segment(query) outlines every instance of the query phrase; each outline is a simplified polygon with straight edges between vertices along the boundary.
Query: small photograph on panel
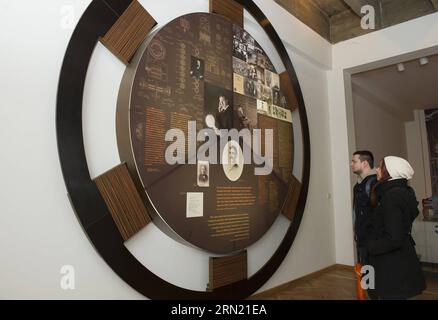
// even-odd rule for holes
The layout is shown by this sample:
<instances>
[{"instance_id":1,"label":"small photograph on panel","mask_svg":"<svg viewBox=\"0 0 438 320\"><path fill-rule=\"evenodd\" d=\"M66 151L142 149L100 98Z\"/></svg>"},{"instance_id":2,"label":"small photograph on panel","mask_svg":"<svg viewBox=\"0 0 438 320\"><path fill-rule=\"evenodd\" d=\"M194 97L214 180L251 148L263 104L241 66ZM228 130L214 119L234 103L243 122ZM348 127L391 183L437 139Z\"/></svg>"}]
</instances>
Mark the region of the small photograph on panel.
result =
<instances>
[{"instance_id":1,"label":"small photograph on panel","mask_svg":"<svg viewBox=\"0 0 438 320\"><path fill-rule=\"evenodd\" d=\"M269 88L280 90L280 79L278 74L268 71L270 70L265 70L265 83Z\"/></svg>"},{"instance_id":2,"label":"small photograph on panel","mask_svg":"<svg viewBox=\"0 0 438 320\"><path fill-rule=\"evenodd\" d=\"M233 86L233 91L240 94L244 95L244 77L238 74L234 73Z\"/></svg>"},{"instance_id":3,"label":"small photograph on panel","mask_svg":"<svg viewBox=\"0 0 438 320\"><path fill-rule=\"evenodd\" d=\"M248 54L247 52L247 48L245 44L235 42L234 48L233 51L233 56L245 62L247 61Z\"/></svg>"},{"instance_id":4,"label":"small photograph on panel","mask_svg":"<svg viewBox=\"0 0 438 320\"><path fill-rule=\"evenodd\" d=\"M257 100L257 112L261 114L268 115L269 110L267 102L261 100Z\"/></svg>"},{"instance_id":5,"label":"small photograph on panel","mask_svg":"<svg viewBox=\"0 0 438 320\"><path fill-rule=\"evenodd\" d=\"M254 50L257 57L257 62L256 60L257 65L263 69L266 67L266 61L268 60L267 57L262 49L258 47L255 47L255 50Z\"/></svg>"},{"instance_id":6,"label":"small photograph on panel","mask_svg":"<svg viewBox=\"0 0 438 320\"><path fill-rule=\"evenodd\" d=\"M265 73L263 68L259 67L256 68L257 74L257 81L260 83L264 84L265 82Z\"/></svg>"},{"instance_id":7,"label":"small photograph on panel","mask_svg":"<svg viewBox=\"0 0 438 320\"><path fill-rule=\"evenodd\" d=\"M247 63L254 65L258 64L257 63L257 54L255 52L249 51L247 53Z\"/></svg>"},{"instance_id":8,"label":"small photograph on panel","mask_svg":"<svg viewBox=\"0 0 438 320\"><path fill-rule=\"evenodd\" d=\"M235 117L234 122L238 130L247 129L251 130L257 127L257 100L253 98L238 94L234 94L234 103Z\"/></svg>"},{"instance_id":9,"label":"small photograph on panel","mask_svg":"<svg viewBox=\"0 0 438 320\"><path fill-rule=\"evenodd\" d=\"M200 187L209 187L209 162L207 161L198 161L197 166L197 185Z\"/></svg>"},{"instance_id":10,"label":"small photograph on panel","mask_svg":"<svg viewBox=\"0 0 438 320\"><path fill-rule=\"evenodd\" d=\"M255 65L251 65L251 63L248 67L248 78L250 78L250 79L264 84L265 82L265 74L264 69L261 68Z\"/></svg>"},{"instance_id":11,"label":"small photograph on panel","mask_svg":"<svg viewBox=\"0 0 438 320\"><path fill-rule=\"evenodd\" d=\"M248 68L248 77L249 79L257 81L257 73L256 66L254 65L249 65Z\"/></svg>"},{"instance_id":12,"label":"small photograph on panel","mask_svg":"<svg viewBox=\"0 0 438 320\"><path fill-rule=\"evenodd\" d=\"M204 61L201 59L197 57L192 56L191 59L191 64L190 75L191 77L196 79L203 80L204 78Z\"/></svg>"},{"instance_id":13,"label":"small photograph on panel","mask_svg":"<svg viewBox=\"0 0 438 320\"><path fill-rule=\"evenodd\" d=\"M280 91L280 104L279 106L286 109L290 109L288 107L287 99L285 95Z\"/></svg>"},{"instance_id":14,"label":"small photograph on panel","mask_svg":"<svg viewBox=\"0 0 438 320\"><path fill-rule=\"evenodd\" d=\"M263 92L264 88L263 90L264 85L258 82L255 83L256 87L256 98L262 100L263 94Z\"/></svg>"},{"instance_id":15,"label":"small photograph on panel","mask_svg":"<svg viewBox=\"0 0 438 320\"><path fill-rule=\"evenodd\" d=\"M247 63L244 61L235 57L233 57L233 72L238 74L244 77L248 77L249 76L249 72Z\"/></svg>"},{"instance_id":16,"label":"small photograph on panel","mask_svg":"<svg viewBox=\"0 0 438 320\"><path fill-rule=\"evenodd\" d=\"M276 89L272 89L272 104L277 106L281 106L281 95L280 91Z\"/></svg>"},{"instance_id":17,"label":"small photograph on panel","mask_svg":"<svg viewBox=\"0 0 438 320\"><path fill-rule=\"evenodd\" d=\"M251 97L255 98L257 96L257 92L256 85L254 81L247 78L245 78L244 81L244 94Z\"/></svg>"},{"instance_id":18,"label":"small photograph on panel","mask_svg":"<svg viewBox=\"0 0 438 320\"><path fill-rule=\"evenodd\" d=\"M222 164L224 172L227 178L231 181L237 181L241 176L243 171L244 165L244 158L242 150L237 142L231 139L225 146L222 155Z\"/></svg>"},{"instance_id":19,"label":"small photograph on panel","mask_svg":"<svg viewBox=\"0 0 438 320\"><path fill-rule=\"evenodd\" d=\"M249 51L253 51L254 45L254 40L246 31L239 27L235 25L234 24L233 31L234 34L233 39L233 56L234 56L246 62L247 62L248 58Z\"/></svg>"},{"instance_id":20,"label":"small photograph on panel","mask_svg":"<svg viewBox=\"0 0 438 320\"><path fill-rule=\"evenodd\" d=\"M268 103L268 104L272 104L272 89L270 87L266 86L262 86L263 89L261 99L262 100Z\"/></svg>"},{"instance_id":21,"label":"small photograph on panel","mask_svg":"<svg viewBox=\"0 0 438 320\"><path fill-rule=\"evenodd\" d=\"M233 92L221 87L215 86L209 83L205 83L204 109L205 117L210 116L214 117L214 127L217 129L227 129L229 130L233 128Z\"/></svg>"}]
</instances>

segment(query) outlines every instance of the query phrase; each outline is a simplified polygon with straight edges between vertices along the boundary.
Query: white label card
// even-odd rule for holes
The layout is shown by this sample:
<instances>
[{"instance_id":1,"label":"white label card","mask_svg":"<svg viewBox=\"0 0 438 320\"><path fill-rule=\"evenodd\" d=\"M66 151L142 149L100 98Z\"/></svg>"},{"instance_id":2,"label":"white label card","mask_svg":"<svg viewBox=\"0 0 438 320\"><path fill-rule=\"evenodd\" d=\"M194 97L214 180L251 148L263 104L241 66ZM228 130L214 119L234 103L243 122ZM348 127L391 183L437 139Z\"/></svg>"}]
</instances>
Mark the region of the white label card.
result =
<instances>
[{"instance_id":1,"label":"white label card","mask_svg":"<svg viewBox=\"0 0 438 320\"><path fill-rule=\"evenodd\" d=\"M203 216L203 193L201 192L189 192L187 193L186 204L186 217L188 218L201 217Z\"/></svg>"}]
</instances>

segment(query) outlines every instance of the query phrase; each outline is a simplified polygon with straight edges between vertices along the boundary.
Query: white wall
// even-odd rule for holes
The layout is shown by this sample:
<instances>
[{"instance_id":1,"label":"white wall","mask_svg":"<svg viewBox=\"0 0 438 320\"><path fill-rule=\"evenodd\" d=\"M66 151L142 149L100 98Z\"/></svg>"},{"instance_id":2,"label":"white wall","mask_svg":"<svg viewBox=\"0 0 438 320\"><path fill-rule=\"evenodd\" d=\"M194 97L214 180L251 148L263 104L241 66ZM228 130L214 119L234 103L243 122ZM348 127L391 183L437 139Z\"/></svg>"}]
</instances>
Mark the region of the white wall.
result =
<instances>
[{"instance_id":1,"label":"white wall","mask_svg":"<svg viewBox=\"0 0 438 320\"><path fill-rule=\"evenodd\" d=\"M68 201L57 155L55 128L56 91L61 64L72 30L61 27L61 22L65 22L65 5L73 8L77 19L90 1L78 0L47 0L38 2L30 0L0 2L0 40L3 45L0 51L1 70L0 141L2 160L0 173L0 298L136 299L142 297L119 278L100 257L86 237ZM331 48L328 43L270 0L256 0L257 4L261 7L284 39L300 79L308 113L312 147L312 169L309 196L302 224L292 248L281 267L263 289L270 288L333 264L335 259L333 208L330 198L332 186L331 142L330 138L327 71L331 65ZM98 44L88 72L84 98L84 129L86 150L91 174L95 175L119 163L115 141L114 114L117 90L124 68L108 51ZM193 288L205 288L207 270L206 255L185 247L167 238L151 225L126 245L137 254L142 262L178 285ZM207 10L208 0L146 0L141 2L161 24L183 13ZM266 260L268 252L273 252L287 225L281 218L263 239L250 248L250 274ZM59 286L61 265L74 265L76 272L76 290L64 292ZM152 241L157 244L151 255L144 255L149 248L140 245ZM177 260L182 269L171 268ZM262 44L264 36L253 34ZM247 16L248 27L256 29ZM178 270L188 270L184 278ZM92 121L99 116L101 121ZM143 237L150 241L142 242Z\"/></svg>"},{"instance_id":2,"label":"white wall","mask_svg":"<svg viewBox=\"0 0 438 320\"><path fill-rule=\"evenodd\" d=\"M335 220L336 260L338 263L354 265L351 205L351 197L352 179L349 166L351 153L355 148L355 140L354 129L351 125L353 121L351 88L348 83L350 79L352 70L362 66L378 65L378 62L398 56L408 54L418 50L426 49L438 45L438 13L426 16L379 31L375 32L334 45L332 55L333 59L332 68L328 75L329 90L330 126L330 132L332 149L333 193Z\"/></svg>"},{"instance_id":3,"label":"white wall","mask_svg":"<svg viewBox=\"0 0 438 320\"><path fill-rule=\"evenodd\" d=\"M365 98L360 95L354 94L353 100L354 104L355 133L356 141L356 149L361 150L372 150L377 165L379 160L386 156L391 155L407 158L406 146L405 125L404 120L396 117L384 109Z\"/></svg>"}]
</instances>

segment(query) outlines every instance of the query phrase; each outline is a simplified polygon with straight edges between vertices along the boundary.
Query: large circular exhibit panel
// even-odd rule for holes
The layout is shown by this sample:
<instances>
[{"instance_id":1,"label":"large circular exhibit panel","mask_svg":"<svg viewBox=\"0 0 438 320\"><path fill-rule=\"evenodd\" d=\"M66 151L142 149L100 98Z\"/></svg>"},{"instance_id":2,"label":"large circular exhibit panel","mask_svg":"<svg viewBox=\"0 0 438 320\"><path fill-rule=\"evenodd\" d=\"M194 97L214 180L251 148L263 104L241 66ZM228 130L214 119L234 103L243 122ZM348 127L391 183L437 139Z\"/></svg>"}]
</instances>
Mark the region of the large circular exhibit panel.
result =
<instances>
[{"instance_id":1,"label":"large circular exhibit panel","mask_svg":"<svg viewBox=\"0 0 438 320\"><path fill-rule=\"evenodd\" d=\"M279 76L266 53L250 34L223 16L205 13L193 13L176 18L150 36L125 73L118 103L118 134L122 160L127 162L140 179L145 198L164 232L194 246L213 253L230 253L247 247L262 237L275 221L286 198L293 165L293 138L292 113L281 90Z\"/></svg>"},{"instance_id":2,"label":"large circular exhibit panel","mask_svg":"<svg viewBox=\"0 0 438 320\"><path fill-rule=\"evenodd\" d=\"M69 198L79 221L95 249L116 274L138 292L151 299L240 299L248 297L266 283L279 267L291 248L301 223L306 202L310 175L310 140L305 106L297 76L284 45L268 19L252 0L209 0L210 13L192 13L183 15L158 28L155 18L136 0L93 0L80 18L68 45L61 70L57 97L56 124L59 158ZM121 163L96 177L91 177L84 143L83 108L85 81L97 42L102 43L114 56L114 63L124 62L126 67L118 93L116 116L117 143ZM208 261L204 267L209 280L205 290L194 290L178 286L157 275L137 259L129 249L128 241L139 232L151 232L146 226L151 222L167 235L207 257ZM268 259L258 270L249 272L250 253L256 242L266 244L266 236L276 221L288 228L279 244L265 255ZM266 33L286 70L279 73L263 48L243 27L245 9ZM152 240L150 248L160 247ZM286 219L277 220L281 213Z\"/></svg>"}]
</instances>

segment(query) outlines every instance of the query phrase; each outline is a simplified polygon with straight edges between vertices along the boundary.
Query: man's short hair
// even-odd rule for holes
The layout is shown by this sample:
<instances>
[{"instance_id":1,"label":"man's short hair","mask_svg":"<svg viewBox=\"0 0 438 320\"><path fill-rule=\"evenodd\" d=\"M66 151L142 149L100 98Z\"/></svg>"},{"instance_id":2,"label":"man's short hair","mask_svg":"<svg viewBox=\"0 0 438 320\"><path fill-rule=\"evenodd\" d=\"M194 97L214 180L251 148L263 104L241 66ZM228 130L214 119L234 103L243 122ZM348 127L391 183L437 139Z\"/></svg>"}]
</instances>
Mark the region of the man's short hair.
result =
<instances>
[{"instance_id":1,"label":"man's short hair","mask_svg":"<svg viewBox=\"0 0 438 320\"><path fill-rule=\"evenodd\" d=\"M359 155L359 160L360 158L361 162L367 161L370 167L370 168L374 168L374 158L373 153L367 150L360 150L362 151L357 151L352 155Z\"/></svg>"}]
</instances>

